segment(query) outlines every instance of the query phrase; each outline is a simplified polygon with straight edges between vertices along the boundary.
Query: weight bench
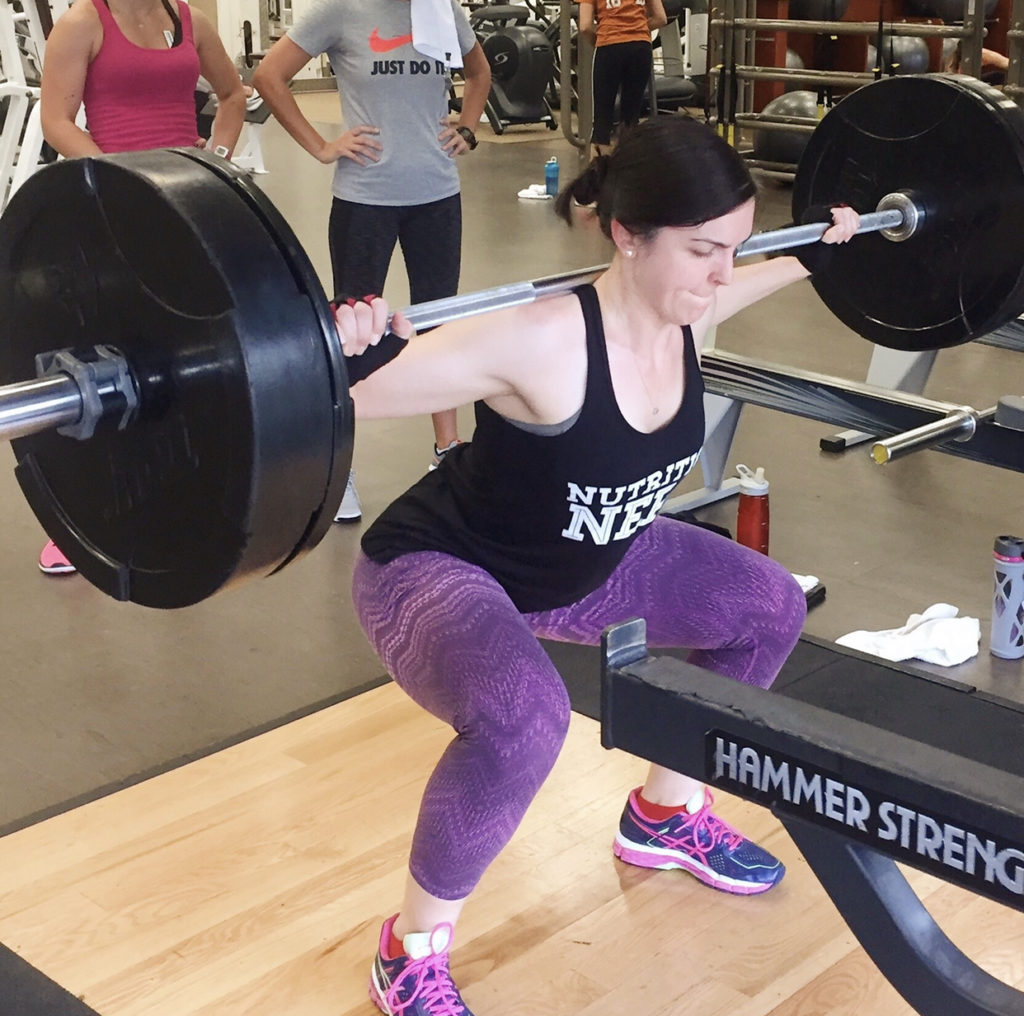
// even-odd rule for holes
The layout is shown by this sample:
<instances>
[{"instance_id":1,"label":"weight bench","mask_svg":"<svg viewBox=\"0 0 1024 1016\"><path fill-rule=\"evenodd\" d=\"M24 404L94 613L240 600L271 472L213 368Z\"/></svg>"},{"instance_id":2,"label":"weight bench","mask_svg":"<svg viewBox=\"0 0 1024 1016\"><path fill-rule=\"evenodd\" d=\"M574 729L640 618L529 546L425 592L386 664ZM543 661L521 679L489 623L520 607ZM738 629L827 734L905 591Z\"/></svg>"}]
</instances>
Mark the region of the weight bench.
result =
<instances>
[{"instance_id":1,"label":"weight bench","mask_svg":"<svg viewBox=\"0 0 1024 1016\"><path fill-rule=\"evenodd\" d=\"M678 659L648 655L644 620L634 620L608 629L601 644L601 736L604 747L617 747L770 808L786 829L866 952L901 995L923 1016L1007 1016L1024 1012L1024 994L978 967L945 936L896 865L897 860L1024 912L1024 707L963 684L923 674L814 639L802 639L773 691L767 692L700 669Z\"/></svg>"}]
</instances>

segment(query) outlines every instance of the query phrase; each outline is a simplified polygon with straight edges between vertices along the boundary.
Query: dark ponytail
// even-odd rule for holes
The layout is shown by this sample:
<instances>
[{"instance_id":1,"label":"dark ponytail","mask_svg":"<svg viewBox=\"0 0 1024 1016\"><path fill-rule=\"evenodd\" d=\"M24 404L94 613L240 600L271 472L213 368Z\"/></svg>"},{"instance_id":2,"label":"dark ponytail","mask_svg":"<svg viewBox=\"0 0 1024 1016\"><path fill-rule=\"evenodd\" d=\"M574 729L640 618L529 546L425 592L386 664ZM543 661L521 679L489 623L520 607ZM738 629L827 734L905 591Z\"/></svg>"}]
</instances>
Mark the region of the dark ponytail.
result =
<instances>
[{"instance_id":1,"label":"dark ponytail","mask_svg":"<svg viewBox=\"0 0 1024 1016\"><path fill-rule=\"evenodd\" d=\"M757 189L741 156L707 125L682 115L660 116L625 131L611 156L599 156L557 196L555 212L572 225L571 204L594 205L603 232L610 237L610 220L615 219L634 234L648 235L665 226L693 226L720 217L754 197Z\"/></svg>"},{"instance_id":2,"label":"dark ponytail","mask_svg":"<svg viewBox=\"0 0 1024 1016\"><path fill-rule=\"evenodd\" d=\"M555 212L571 226L572 222L572 205L588 206L594 204L598 201L608 170L610 156L600 155L592 160L582 173L557 195L554 205Z\"/></svg>"}]
</instances>

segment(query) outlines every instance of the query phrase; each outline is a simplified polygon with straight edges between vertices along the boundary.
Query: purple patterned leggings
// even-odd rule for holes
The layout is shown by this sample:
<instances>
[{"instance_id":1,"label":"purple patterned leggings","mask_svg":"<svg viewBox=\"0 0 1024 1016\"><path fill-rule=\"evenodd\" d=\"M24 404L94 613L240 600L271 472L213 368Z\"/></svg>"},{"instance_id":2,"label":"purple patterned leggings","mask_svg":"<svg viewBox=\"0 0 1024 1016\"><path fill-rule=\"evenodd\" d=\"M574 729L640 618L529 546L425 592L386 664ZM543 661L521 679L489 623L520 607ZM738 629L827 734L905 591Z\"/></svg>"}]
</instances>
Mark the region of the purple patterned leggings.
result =
<instances>
[{"instance_id":1,"label":"purple patterned leggings","mask_svg":"<svg viewBox=\"0 0 1024 1016\"><path fill-rule=\"evenodd\" d=\"M769 687L799 637L805 615L805 599L793 576L772 560L702 528L662 517L640 535L610 578L587 597L564 608L520 614L490 573L439 551L411 553L382 566L360 555L355 566L353 597L360 622L395 682L419 704L457 731L433 772L423 797L412 846L410 870L418 885L437 898L455 900L466 897L510 838L556 760L567 731L570 707L563 682L536 637L596 645L604 628L637 615L646 618L648 643L654 647L692 647L692 663L749 684Z\"/></svg>"}]
</instances>

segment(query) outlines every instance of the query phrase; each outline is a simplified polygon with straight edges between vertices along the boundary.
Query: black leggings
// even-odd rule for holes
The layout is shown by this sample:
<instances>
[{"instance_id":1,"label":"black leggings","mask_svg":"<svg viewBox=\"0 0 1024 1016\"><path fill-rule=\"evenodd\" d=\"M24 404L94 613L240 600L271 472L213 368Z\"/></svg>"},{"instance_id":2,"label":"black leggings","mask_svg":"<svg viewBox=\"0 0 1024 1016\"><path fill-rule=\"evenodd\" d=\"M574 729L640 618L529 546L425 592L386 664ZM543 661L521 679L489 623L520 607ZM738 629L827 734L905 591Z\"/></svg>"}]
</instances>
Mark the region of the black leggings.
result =
<instances>
[{"instance_id":1,"label":"black leggings","mask_svg":"<svg viewBox=\"0 0 1024 1016\"><path fill-rule=\"evenodd\" d=\"M605 146L610 144L614 120L615 99L621 88L620 109L620 124L633 125L639 121L645 89L650 79L652 60L652 48L648 41L633 41L596 47L593 68L593 100L594 108L592 140L594 144Z\"/></svg>"},{"instance_id":2,"label":"black leggings","mask_svg":"<svg viewBox=\"0 0 1024 1016\"><path fill-rule=\"evenodd\" d=\"M329 244L335 293L361 297L371 293L381 296L396 243L400 245L409 281L411 302L415 304L456 295L459 283L462 223L460 194L434 202L409 206L364 205L334 198L329 223Z\"/></svg>"}]
</instances>

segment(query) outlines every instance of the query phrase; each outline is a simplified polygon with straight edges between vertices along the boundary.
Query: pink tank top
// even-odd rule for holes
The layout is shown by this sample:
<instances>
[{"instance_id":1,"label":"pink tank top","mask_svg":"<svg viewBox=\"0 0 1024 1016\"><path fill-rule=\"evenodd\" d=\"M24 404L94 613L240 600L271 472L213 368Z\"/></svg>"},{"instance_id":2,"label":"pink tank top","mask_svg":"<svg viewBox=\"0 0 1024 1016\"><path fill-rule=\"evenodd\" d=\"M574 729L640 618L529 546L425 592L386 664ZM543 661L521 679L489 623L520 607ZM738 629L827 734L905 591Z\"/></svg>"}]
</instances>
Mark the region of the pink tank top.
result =
<instances>
[{"instance_id":1,"label":"pink tank top","mask_svg":"<svg viewBox=\"0 0 1024 1016\"><path fill-rule=\"evenodd\" d=\"M194 41L191 14L187 3L176 0L182 27L182 39L179 45L158 50L138 47L122 34L104 0L92 0L103 27L103 40L99 52L89 65L83 97L88 131L100 149L106 153L169 147L193 146L198 136L194 93L200 72L199 59Z\"/></svg>"}]
</instances>

